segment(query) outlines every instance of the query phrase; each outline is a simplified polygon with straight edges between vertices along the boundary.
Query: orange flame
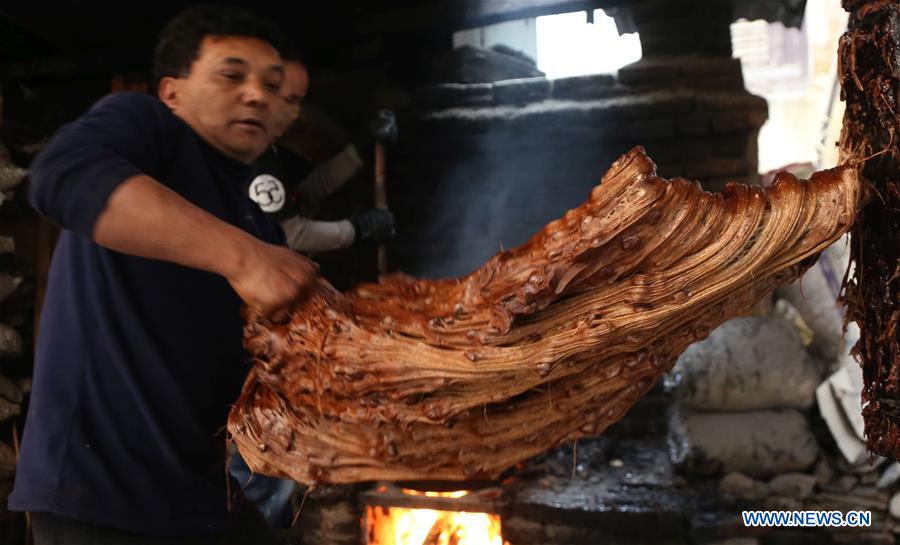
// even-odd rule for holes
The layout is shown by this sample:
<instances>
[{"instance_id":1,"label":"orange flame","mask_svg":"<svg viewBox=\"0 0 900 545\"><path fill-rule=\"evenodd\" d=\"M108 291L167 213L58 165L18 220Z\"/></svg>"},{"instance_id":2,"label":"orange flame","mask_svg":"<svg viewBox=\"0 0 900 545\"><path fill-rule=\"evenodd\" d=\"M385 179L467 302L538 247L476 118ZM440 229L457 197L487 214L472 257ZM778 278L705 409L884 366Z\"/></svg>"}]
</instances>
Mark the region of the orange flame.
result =
<instances>
[{"instance_id":1,"label":"orange flame","mask_svg":"<svg viewBox=\"0 0 900 545\"><path fill-rule=\"evenodd\" d=\"M368 545L509 545L502 540L500 516L484 513L459 512L423 509L369 506L366 510L368 538ZM433 497L459 498L466 495L468 491L442 492L423 492L404 489L405 494Z\"/></svg>"},{"instance_id":2,"label":"orange flame","mask_svg":"<svg viewBox=\"0 0 900 545\"><path fill-rule=\"evenodd\" d=\"M469 492L466 490L462 490L446 492L421 491L410 489L402 489L402 492L407 495L434 497L457 498L466 496Z\"/></svg>"}]
</instances>

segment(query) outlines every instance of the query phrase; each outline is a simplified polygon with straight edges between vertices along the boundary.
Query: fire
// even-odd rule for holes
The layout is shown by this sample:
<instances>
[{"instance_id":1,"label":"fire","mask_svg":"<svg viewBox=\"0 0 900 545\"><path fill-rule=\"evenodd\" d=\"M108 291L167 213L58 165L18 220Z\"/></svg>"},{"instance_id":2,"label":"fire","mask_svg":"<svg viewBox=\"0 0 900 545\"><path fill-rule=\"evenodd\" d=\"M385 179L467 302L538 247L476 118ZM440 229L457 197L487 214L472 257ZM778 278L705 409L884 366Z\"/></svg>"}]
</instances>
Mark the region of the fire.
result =
<instances>
[{"instance_id":1,"label":"fire","mask_svg":"<svg viewBox=\"0 0 900 545\"><path fill-rule=\"evenodd\" d=\"M440 510L371 506L366 509L369 545L509 545L502 540L500 516L495 514L445 511ZM468 491L442 492L423 492L404 489L405 494L432 497L458 498L466 495Z\"/></svg>"}]
</instances>

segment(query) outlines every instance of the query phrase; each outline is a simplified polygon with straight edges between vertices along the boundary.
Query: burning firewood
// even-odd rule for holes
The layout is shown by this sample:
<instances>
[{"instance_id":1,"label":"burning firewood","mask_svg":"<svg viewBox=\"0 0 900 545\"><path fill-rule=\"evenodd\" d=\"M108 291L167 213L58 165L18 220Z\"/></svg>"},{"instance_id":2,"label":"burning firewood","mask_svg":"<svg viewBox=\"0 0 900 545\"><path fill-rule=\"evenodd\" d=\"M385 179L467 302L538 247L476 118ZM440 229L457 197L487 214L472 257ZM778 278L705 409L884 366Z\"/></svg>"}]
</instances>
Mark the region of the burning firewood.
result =
<instances>
[{"instance_id":1,"label":"burning firewood","mask_svg":"<svg viewBox=\"0 0 900 545\"><path fill-rule=\"evenodd\" d=\"M284 324L271 324L248 311L244 340L256 363L229 418L229 430L252 470L309 483L375 480L455 480L495 478L513 465L559 444L598 434L615 422L670 369L680 352L723 322L749 309L775 287L795 280L823 250L853 224L862 192L854 168L840 168L817 173L807 183L783 173L770 189L731 184L721 193L710 193L686 179L663 180L642 148L635 148L615 162L585 203L546 226L521 247L500 253L465 278L431 281L395 274L342 294L321 279L312 297Z\"/></svg>"}]
</instances>

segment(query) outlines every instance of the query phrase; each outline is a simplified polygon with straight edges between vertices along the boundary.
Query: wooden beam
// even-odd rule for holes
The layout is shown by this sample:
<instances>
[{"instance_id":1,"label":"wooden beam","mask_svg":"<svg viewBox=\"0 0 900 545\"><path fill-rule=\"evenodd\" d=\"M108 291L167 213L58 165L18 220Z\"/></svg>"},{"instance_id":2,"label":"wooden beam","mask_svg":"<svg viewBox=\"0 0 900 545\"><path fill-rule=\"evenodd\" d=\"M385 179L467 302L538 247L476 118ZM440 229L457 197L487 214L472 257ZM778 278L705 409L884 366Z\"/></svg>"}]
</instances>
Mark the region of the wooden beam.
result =
<instances>
[{"instance_id":1,"label":"wooden beam","mask_svg":"<svg viewBox=\"0 0 900 545\"><path fill-rule=\"evenodd\" d=\"M842 5L850 14L848 29L839 42L839 76L846 107L840 143L841 162L856 165L864 179L871 183L871 199L851 231L851 257L855 266L852 276L846 279L844 300L847 304L847 320L856 322L860 329L860 338L854 350L862 365L864 379L863 398L866 439L869 450L877 454L900 458L900 177L900 104L898 62L900 58L900 5L894 0L843 0Z\"/></svg>"}]
</instances>

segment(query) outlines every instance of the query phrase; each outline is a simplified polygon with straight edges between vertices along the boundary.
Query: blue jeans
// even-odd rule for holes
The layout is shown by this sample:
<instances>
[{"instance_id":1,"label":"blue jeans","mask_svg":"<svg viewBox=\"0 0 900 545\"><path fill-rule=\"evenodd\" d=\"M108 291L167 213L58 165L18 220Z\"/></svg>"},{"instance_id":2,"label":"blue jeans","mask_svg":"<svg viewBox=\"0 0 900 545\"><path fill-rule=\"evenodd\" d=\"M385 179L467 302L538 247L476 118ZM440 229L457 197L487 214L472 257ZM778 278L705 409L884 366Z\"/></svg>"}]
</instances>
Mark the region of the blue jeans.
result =
<instances>
[{"instance_id":1,"label":"blue jeans","mask_svg":"<svg viewBox=\"0 0 900 545\"><path fill-rule=\"evenodd\" d=\"M231 475L237 480L245 497L257 507L271 527L279 529L289 527L292 521L292 512L291 497L297 486L296 481L277 478L253 473L237 450L234 450L231 455L229 467Z\"/></svg>"}]
</instances>

